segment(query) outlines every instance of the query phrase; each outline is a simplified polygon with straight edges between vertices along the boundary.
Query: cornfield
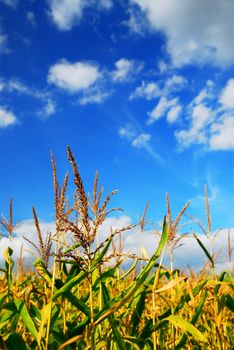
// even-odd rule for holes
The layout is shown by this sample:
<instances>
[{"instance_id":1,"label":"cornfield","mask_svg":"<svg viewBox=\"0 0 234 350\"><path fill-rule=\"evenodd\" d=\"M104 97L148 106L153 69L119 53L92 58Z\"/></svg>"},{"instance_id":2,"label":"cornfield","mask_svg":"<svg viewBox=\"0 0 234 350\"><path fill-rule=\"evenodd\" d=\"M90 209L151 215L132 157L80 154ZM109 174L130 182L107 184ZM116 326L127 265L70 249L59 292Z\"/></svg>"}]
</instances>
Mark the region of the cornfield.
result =
<instances>
[{"instance_id":1,"label":"cornfield","mask_svg":"<svg viewBox=\"0 0 234 350\"><path fill-rule=\"evenodd\" d=\"M61 187L58 183L54 158L52 158L56 229L55 235L49 234L43 239L38 218L34 207L33 213L38 239L38 244L27 239L34 247L38 253L38 257L34 262L35 273L24 271L21 261L15 269L12 257L13 250L9 247L4 254L4 264L0 270L0 349L18 350L35 349L43 350L54 349L63 350L99 349L122 350L141 349L148 350L184 349L229 350L234 348L233 323L234 298L233 275L225 270L219 276L215 271L215 257L211 243L209 252L194 233L194 244L199 244L207 258L208 273L204 270L199 273L191 272L187 275L173 266L173 250L178 242L179 222L189 206L189 202L183 207L175 220L172 219L169 196L166 197L167 214L164 219L159 242L152 257L148 259L141 256L128 256L116 247L117 237L121 242L121 234L125 231L133 229L133 225L112 230L106 240L100 243L98 233L107 216L116 209L107 209L115 190L103 200L103 188L99 189L97 173L95 177L92 196L86 193L73 153L68 146L68 157L72 167L75 189L72 206L67 198L68 174ZM11 200L9 219L2 219L1 223L9 238L13 239L14 226ZM211 227L208 197L206 192L207 236L211 234ZM170 267L164 266L163 257L168 250L172 261ZM147 207L138 225L142 232L144 229ZM128 270L121 266L129 258Z\"/></svg>"}]
</instances>

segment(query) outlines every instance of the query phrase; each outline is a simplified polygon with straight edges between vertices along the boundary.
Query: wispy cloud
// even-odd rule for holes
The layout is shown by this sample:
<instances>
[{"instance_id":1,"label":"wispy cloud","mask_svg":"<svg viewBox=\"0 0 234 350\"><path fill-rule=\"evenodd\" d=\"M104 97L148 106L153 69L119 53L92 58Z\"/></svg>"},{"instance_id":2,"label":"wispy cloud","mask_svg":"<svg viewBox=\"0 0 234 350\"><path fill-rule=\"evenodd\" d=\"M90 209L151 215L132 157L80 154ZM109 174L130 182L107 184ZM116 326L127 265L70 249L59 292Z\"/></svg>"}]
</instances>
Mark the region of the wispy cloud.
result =
<instances>
[{"instance_id":1,"label":"wispy cloud","mask_svg":"<svg viewBox=\"0 0 234 350\"><path fill-rule=\"evenodd\" d=\"M142 149L147 152L150 156L156 160L161 163L163 163L163 161L159 154L155 152L150 144L151 139L151 135L149 133L143 132L141 129L140 131L135 128L132 123L127 123L126 125L120 128L119 127L118 133L120 137L128 141L131 146L135 148Z\"/></svg>"},{"instance_id":2,"label":"wispy cloud","mask_svg":"<svg viewBox=\"0 0 234 350\"><path fill-rule=\"evenodd\" d=\"M43 117L47 117L52 115L55 114L56 110L56 104L51 95L50 92L43 90L39 90L28 86L21 81L15 78L12 78L7 81L8 80L2 80L0 83L0 91L5 91L8 93L12 94L23 95L31 97L39 101L44 105L40 109L36 114Z\"/></svg>"}]
</instances>

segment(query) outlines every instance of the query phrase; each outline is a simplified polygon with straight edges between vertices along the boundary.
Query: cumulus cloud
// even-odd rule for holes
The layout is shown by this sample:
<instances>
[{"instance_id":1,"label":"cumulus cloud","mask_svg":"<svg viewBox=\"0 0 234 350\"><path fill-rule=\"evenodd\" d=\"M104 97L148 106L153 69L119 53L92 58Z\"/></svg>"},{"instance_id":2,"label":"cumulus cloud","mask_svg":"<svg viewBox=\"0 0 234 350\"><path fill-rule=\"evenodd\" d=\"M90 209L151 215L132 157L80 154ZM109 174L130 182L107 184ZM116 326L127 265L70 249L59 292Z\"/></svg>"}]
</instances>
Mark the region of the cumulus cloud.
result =
<instances>
[{"instance_id":1,"label":"cumulus cloud","mask_svg":"<svg viewBox=\"0 0 234 350\"><path fill-rule=\"evenodd\" d=\"M211 150L234 150L234 116L232 116L226 115L220 122L212 124L211 131L212 134L209 141L209 145Z\"/></svg>"},{"instance_id":2,"label":"cumulus cloud","mask_svg":"<svg viewBox=\"0 0 234 350\"><path fill-rule=\"evenodd\" d=\"M174 108L178 103L178 98L168 99L167 98L167 97L162 96L164 97L161 97L158 103L154 109L149 113L148 112L149 118L147 122L149 125L153 123L164 116L166 112L172 108Z\"/></svg>"},{"instance_id":3,"label":"cumulus cloud","mask_svg":"<svg viewBox=\"0 0 234 350\"><path fill-rule=\"evenodd\" d=\"M51 19L60 30L65 31L70 30L73 26L78 24L82 18L84 10L89 7L95 6L96 9L101 9L108 10L113 6L112 0L92 0L88 1L82 0L49 0L49 11Z\"/></svg>"},{"instance_id":4,"label":"cumulus cloud","mask_svg":"<svg viewBox=\"0 0 234 350\"><path fill-rule=\"evenodd\" d=\"M145 148L148 144L149 140L150 142L151 136L150 134L142 133L136 137L132 142L132 146L138 148Z\"/></svg>"},{"instance_id":5,"label":"cumulus cloud","mask_svg":"<svg viewBox=\"0 0 234 350\"><path fill-rule=\"evenodd\" d=\"M96 65L86 62L79 62L71 63L65 60L61 60L57 62L57 63L50 67L48 75L48 82L55 85L60 88L66 91L71 93L75 93L89 88L101 77L101 73Z\"/></svg>"},{"instance_id":6,"label":"cumulus cloud","mask_svg":"<svg viewBox=\"0 0 234 350\"><path fill-rule=\"evenodd\" d=\"M0 106L0 128L5 128L11 125L13 125L17 123L17 119L15 115L10 111L5 108L6 107Z\"/></svg>"},{"instance_id":7,"label":"cumulus cloud","mask_svg":"<svg viewBox=\"0 0 234 350\"><path fill-rule=\"evenodd\" d=\"M191 104L191 105L195 105L200 104L202 103L206 105L209 102L214 98L214 94L213 90L214 86L214 82L210 80L209 79L206 83L206 85L198 94L194 99Z\"/></svg>"},{"instance_id":8,"label":"cumulus cloud","mask_svg":"<svg viewBox=\"0 0 234 350\"><path fill-rule=\"evenodd\" d=\"M37 235L33 220L25 220L15 228L14 238L10 241L8 238L4 237L0 239L0 262L3 263L3 254L6 248L9 246L14 250L13 258L17 259L20 255L21 246L23 245L23 255L24 259L31 259L33 254L34 258L38 256L36 250L22 237L24 236L35 243L37 245L35 238ZM140 228L136 227L127 231L122 234L123 245L123 253L139 255L143 248L147 253L148 257L151 257L157 248L159 240L159 236L152 230L145 230L142 234L142 240L140 237ZM201 269L207 260L206 256L194 238L190 237L185 237L182 241L183 245L174 251L175 257L174 266L181 268L189 266L197 270ZM216 236L213 247L215 253L220 251L216 264L218 272L224 269L231 270L233 269L233 263L228 262L228 229L223 229L218 232L214 232L212 237ZM108 238L112 230L122 228L132 224L132 219L127 215L108 217L100 228L98 233L99 242L101 242ZM40 226L43 238L46 237L47 232L55 233L55 224L52 222L45 222L41 221ZM198 238L201 240L205 247L209 250L209 239L203 234L197 233ZM233 246L233 240L234 228L230 230L231 243ZM169 267L169 262L168 255L165 256L165 264Z\"/></svg>"},{"instance_id":9,"label":"cumulus cloud","mask_svg":"<svg viewBox=\"0 0 234 350\"><path fill-rule=\"evenodd\" d=\"M191 63L200 64L210 63L222 66L233 64L234 54L234 44L233 40L234 32L233 20L234 8L234 2L231 0L205 0L201 2L190 0L132 0L133 4L137 5L144 14L147 19L151 29L165 34L167 51L171 57L174 66L180 66Z\"/></svg>"},{"instance_id":10,"label":"cumulus cloud","mask_svg":"<svg viewBox=\"0 0 234 350\"><path fill-rule=\"evenodd\" d=\"M214 115L213 111L209 108L202 104L199 104L192 108L192 114L191 127L187 130L176 131L176 137L180 145L181 145L185 148L190 146L192 144L206 144L208 136L207 135L206 129L214 119Z\"/></svg>"},{"instance_id":11,"label":"cumulus cloud","mask_svg":"<svg viewBox=\"0 0 234 350\"><path fill-rule=\"evenodd\" d=\"M224 108L229 109L234 109L234 79L230 79L227 83L221 94L220 99L220 101Z\"/></svg>"},{"instance_id":12,"label":"cumulus cloud","mask_svg":"<svg viewBox=\"0 0 234 350\"><path fill-rule=\"evenodd\" d=\"M161 91L159 87L156 83L152 82L147 83L144 81L142 81L141 86L137 87L134 92L132 92L129 98L129 100L132 100L136 98L144 98L148 100L150 100L156 98L161 95Z\"/></svg>"},{"instance_id":13,"label":"cumulus cloud","mask_svg":"<svg viewBox=\"0 0 234 350\"><path fill-rule=\"evenodd\" d=\"M70 30L73 26L75 24L80 21L85 6L85 2L82 0L51 0L50 3L50 14L53 21L57 26L60 30Z\"/></svg>"},{"instance_id":14,"label":"cumulus cloud","mask_svg":"<svg viewBox=\"0 0 234 350\"><path fill-rule=\"evenodd\" d=\"M8 237L4 237L0 239L0 263L3 259L3 253L7 247L11 247L13 250L13 259L17 259L20 255L21 247L23 247L23 251L22 254L23 258L28 259L32 258L32 256L37 257L37 253L34 247L27 241L22 237L25 237L31 241L37 246L39 243L36 238L37 234L34 222L33 220L25 220L16 226L14 233L14 237L11 241ZM55 224L51 222L46 222L40 221L40 227L43 239L45 239L47 232L55 233Z\"/></svg>"},{"instance_id":15,"label":"cumulus cloud","mask_svg":"<svg viewBox=\"0 0 234 350\"><path fill-rule=\"evenodd\" d=\"M114 82L125 82L132 79L132 78L140 72L143 68L143 64L134 60L130 60L123 58L122 58L115 62L115 69L112 73L112 78Z\"/></svg>"},{"instance_id":16,"label":"cumulus cloud","mask_svg":"<svg viewBox=\"0 0 234 350\"><path fill-rule=\"evenodd\" d=\"M159 60L158 64L158 68L160 73L163 74L169 70L169 65L163 60Z\"/></svg>"},{"instance_id":17,"label":"cumulus cloud","mask_svg":"<svg viewBox=\"0 0 234 350\"><path fill-rule=\"evenodd\" d=\"M234 131L234 106L233 102L234 96L234 79L230 79L221 91L221 92L216 89L213 81L207 81L206 85L192 101L187 108L186 114L188 115L189 127L181 130L176 130L175 135L180 147L185 148L196 144L200 144L204 146L206 150L215 151L221 150L225 151L234 149L234 143L233 139Z\"/></svg>"},{"instance_id":18,"label":"cumulus cloud","mask_svg":"<svg viewBox=\"0 0 234 350\"><path fill-rule=\"evenodd\" d=\"M176 105L170 109L167 115L167 119L168 123L172 124L173 123L177 121L180 115L182 110L182 106L178 104L179 105Z\"/></svg>"},{"instance_id":19,"label":"cumulus cloud","mask_svg":"<svg viewBox=\"0 0 234 350\"><path fill-rule=\"evenodd\" d=\"M169 94L175 91L179 91L180 90L186 85L187 81L183 76L174 74L166 80L164 87L163 92L165 95Z\"/></svg>"}]
</instances>

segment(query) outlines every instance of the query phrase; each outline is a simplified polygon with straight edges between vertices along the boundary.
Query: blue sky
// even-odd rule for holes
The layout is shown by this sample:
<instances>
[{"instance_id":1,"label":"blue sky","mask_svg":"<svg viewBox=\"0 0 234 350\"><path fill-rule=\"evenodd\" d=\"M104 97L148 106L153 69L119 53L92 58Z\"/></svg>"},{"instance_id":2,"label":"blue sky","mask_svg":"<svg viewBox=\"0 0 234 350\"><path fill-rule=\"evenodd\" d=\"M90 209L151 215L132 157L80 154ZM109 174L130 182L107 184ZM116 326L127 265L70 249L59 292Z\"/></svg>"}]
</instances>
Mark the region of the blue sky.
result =
<instances>
[{"instance_id":1,"label":"blue sky","mask_svg":"<svg viewBox=\"0 0 234 350\"><path fill-rule=\"evenodd\" d=\"M14 200L15 219L19 221L32 218L31 205L35 206L41 219L47 222L53 221L53 196L50 157L50 150L54 152L60 181L69 167L66 155L66 144L70 145L77 159L86 188L90 192L96 168L107 193L113 189L120 190L112 205L124 208L133 222L143 211L146 201L150 202L148 217L157 223L165 213L165 193L169 192L174 217L187 201L191 200L190 213L204 219L205 207L202 188L207 185L213 219L213 229L233 227L234 189L233 185L234 165L234 2L230 0L127 0L50 0L46 1L0 0L0 212L6 215L10 197Z\"/></svg>"}]
</instances>

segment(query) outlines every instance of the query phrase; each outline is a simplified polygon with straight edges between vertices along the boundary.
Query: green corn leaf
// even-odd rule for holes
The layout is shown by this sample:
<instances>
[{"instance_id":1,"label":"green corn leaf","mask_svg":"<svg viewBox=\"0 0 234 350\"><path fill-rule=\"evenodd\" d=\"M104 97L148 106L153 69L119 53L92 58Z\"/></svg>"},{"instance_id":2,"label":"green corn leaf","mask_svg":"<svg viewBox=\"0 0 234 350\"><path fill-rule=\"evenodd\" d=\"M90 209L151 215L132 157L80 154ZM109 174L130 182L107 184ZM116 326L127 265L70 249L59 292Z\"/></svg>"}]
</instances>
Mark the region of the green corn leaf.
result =
<instances>
[{"instance_id":1,"label":"green corn leaf","mask_svg":"<svg viewBox=\"0 0 234 350\"><path fill-rule=\"evenodd\" d=\"M160 293L167 290L172 288L182 281L183 281L188 278L185 276L182 277L179 277L175 279L174 279L161 288L158 289L153 292L156 293Z\"/></svg>"},{"instance_id":2,"label":"green corn leaf","mask_svg":"<svg viewBox=\"0 0 234 350\"><path fill-rule=\"evenodd\" d=\"M145 267L141 272L134 282L132 282L128 288L123 292L122 292L115 298L113 298L111 302L98 313L95 317L95 326L101 322L112 314L127 302L141 286L148 276L150 272L153 268L165 245L167 241L167 229L166 218L164 218L163 230L160 242L156 251Z\"/></svg>"},{"instance_id":3,"label":"green corn leaf","mask_svg":"<svg viewBox=\"0 0 234 350\"><path fill-rule=\"evenodd\" d=\"M139 259L136 259L130 268L121 276L119 280L124 280L135 268L137 264L138 260Z\"/></svg>"},{"instance_id":4,"label":"green corn leaf","mask_svg":"<svg viewBox=\"0 0 234 350\"><path fill-rule=\"evenodd\" d=\"M97 252L94 257L94 260L92 266L92 270L94 270L102 261L110 246L112 239L112 237L110 237L110 238L101 252L102 253L98 252Z\"/></svg>"},{"instance_id":5,"label":"green corn leaf","mask_svg":"<svg viewBox=\"0 0 234 350\"><path fill-rule=\"evenodd\" d=\"M112 318L111 321L111 325L113 334L113 338L117 346L118 350L126 350L126 345L122 338L120 332L119 334L118 328L116 322L114 318Z\"/></svg>"},{"instance_id":6,"label":"green corn leaf","mask_svg":"<svg viewBox=\"0 0 234 350\"><path fill-rule=\"evenodd\" d=\"M202 249L207 257L210 261L212 265L213 269L214 267L214 263L213 259L206 248L205 247L201 241L193 231L193 234L194 238L195 238Z\"/></svg>"},{"instance_id":7,"label":"green corn leaf","mask_svg":"<svg viewBox=\"0 0 234 350\"><path fill-rule=\"evenodd\" d=\"M41 258L38 258L34 263L34 265L38 273L46 282L48 286L51 286L52 284L52 277L51 273L47 270L43 261Z\"/></svg>"},{"instance_id":8,"label":"green corn leaf","mask_svg":"<svg viewBox=\"0 0 234 350\"><path fill-rule=\"evenodd\" d=\"M38 333L34 323L29 313L25 304L22 300L16 300L15 303L15 305L20 315L25 326L32 335L37 342L38 344Z\"/></svg>"},{"instance_id":9,"label":"green corn leaf","mask_svg":"<svg viewBox=\"0 0 234 350\"><path fill-rule=\"evenodd\" d=\"M195 339L200 341L203 342L207 342L207 338L193 325L189 322L177 315L171 315L164 320L166 320L173 324L174 326L178 327L185 333L187 332L191 334Z\"/></svg>"},{"instance_id":10,"label":"green corn leaf","mask_svg":"<svg viewBox=\"0 0 234 350\"><path fill-rule=\"evenodd\" d=\"M224 271L219 275L218 280L218 281L222 282L224 279L227 272L225 271ZM219 291L221 285L219 284L217 284L214 289L214 295L216 296L218 295L218 291Z\"/></svg>"},{"instance_id":11,"label":"green corn leaf","mask_svg":"<svg viewBox=\"0 0 234 350\"><path fill-rule=\"evenodd\" d=\"M79 274L81 270L79 266L76 264L74 264L69 271L68 273L67 271L67 278L66 282L67 282ZM66 266L65 262L63 265Z\"/></svg>"},{"instance_id":12,"label":"green corn leaf","mask_svg":"<svg viewBox=\"0 0 234 350\"><path fill-rule=\"evenodd\" d=\"M207 291L206 289L201 300L197 306L195 310L195 312L191 321L191 324L194 325L195 325L199 318L202 312L203 308L207 295ZM187 339L187 335L185 334L183 334L179 342L175 348L175 350L183 349L185 346Z\"/></svg>"},{"instance_id":13,"label":"green corn leaf","mask_svg":"<svg viewBox=\"0 0 234 350\"><path fill-rule=\"evenodd\" d=\"M71 290L71 288L72 288L77 285L82 281L83 281L86 276L86 275L84 271L81 271L78 275L73 278L66 283L59 289L55 292L52 299L55 300L60 296L64 295L67 292Z\"/></svg>"},{"instance_id":14,"label":"green corn leaf","mask_svg":"<svg viewBox=\"0 0 234 350\"><path fill-rule=\"evenodd\" d=\"M189 293L188 293L184 296L183 294L181 297L178 304L175 306L174 313L176 313L183 308L185 303L188 303L191 299ZM195 298L207 283L207 280L204 281L192 290L194 296ZM160 320L163 320L169 316L171 315L171 306L168 310L161 315L158 316L159 321Z\"/></svg>"},{"instance_id":15,"label":"green corn leaf","mask_svg":"<svg viewBox=\"0 0 234 350\"><path fill-rule=\"evenodd\" d=\"M229 295L226 295L226 299L225 304L228 309L233 312L234 312L234 299L231 295L227 294Z\"/></svg>"},{"instance_id":16,"label":"green corn leaf","mask_svg":"<svg viewBox=\"0 0 234 350\"><path fill-rule=\"evenodd\" d=\"M153 345L151 341L148 340L148 341L137 338L139 337L128 336L124 336L123 338L126 342L131 344L134 350L135 349L140 350L145 349L145 346L147 346L147 349L153 349Z\"/></svg>"},{"instance_id":17,"label":"green corn leaf","mask_svg":"<svg viewBox=\"0 0 234 350\"><path fill-rule=\"evenodd\" d=\"M28 350L30 349L23 339L19 334L15 333L11 333L8 337L5 343L6 343L6 349L13 350Z\"/></svg>"},{"instance_id":18,"label":"green corn leaf","mask_svg":"<svg viewBox=\"0 0 234 350\"><path fill-rule=\"evenodd\" d=\"M133 309L135 302L136 304L136 306L134 310L132 315L131 322L132 327L131 336L137 335L138 329L138 325L139 325L141 321L141 317L145 307L145 299L147 294L146 291L142 291L138 296L137 298L131 306L131 310Z\"/></svg>"},{"instance_id":19,"label":"green corn leaf","mask_svg":"<svg viewBox=\"0 0 234 350\"><path fill-rule=\"evenodd\" d=\"M102 280L100 287L102 301L102 305L106 305L110 300L111 299L107 288L104 282Z\"/></svg>"},{"instance_id":20,"label":"green corn leaf","mask_svg":"<svg viewBox=\"0 0 234 350\"><path fill-rule=\"evenodd\" d=\"M82 312L87 316L90 317L90 310L88 306L79 298L75 296L75 295L68 291L64 293L63 296L73 304L76 308Z\"/></svg>"}]
</instances>

